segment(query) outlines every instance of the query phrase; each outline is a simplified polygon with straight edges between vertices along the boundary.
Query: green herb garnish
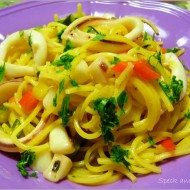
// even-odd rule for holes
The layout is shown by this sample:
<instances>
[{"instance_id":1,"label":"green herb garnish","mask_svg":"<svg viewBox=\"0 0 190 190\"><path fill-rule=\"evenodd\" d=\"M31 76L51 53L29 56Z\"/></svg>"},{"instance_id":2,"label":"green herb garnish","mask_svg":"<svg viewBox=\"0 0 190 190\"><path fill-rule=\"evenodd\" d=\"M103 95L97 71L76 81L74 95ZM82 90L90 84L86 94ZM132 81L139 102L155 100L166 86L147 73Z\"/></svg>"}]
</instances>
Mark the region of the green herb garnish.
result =
<instances>
[{"instance_id":1,"label":"green herb garnish","mask_svg":"<svg viewBox=\"0 0 190 190\"><path fill-rule=\"evenodd\" d=\"M159 83L162 89L165 93L169 99L172 103L176 103L180 98L180 95L183 89L183 81L181 80L176 80L176 76L173 76L170 84L168 84L163 81L162 81Z\"/></svg>"},{"instance_id":2,"label":"green herb garnish","mask_svg":"<svg viewBox=\"0 0 190 190\"><path fill-rule=\"evenodd\" d=\"M64 85L65 81L63 79L59 84L59 95L64 89Z\"/></svg>"},{"instance_id":3,"label":"green herb garnish","mask_svg":"<svg viewBox=\"0 0 190 190\"><path fill-rule=\"evenodd\" d=\"M22 38L24 35L24 30L20 30L19 32L19 36Z\"/></svg>"},{"instance_id":4,"label":"green herb garnish","mask_svg":"<svg viewBox=\"0 0 190 190\"><path fill-rule=\"evenodd\" d=\"M190 119L190 109L187 109L185 113L184 112L184 116L189 119Z\"/></svg>"},{"instance_id":5,"label":"green herb garnish","mask_svg":"<svg viewBox=\"0 0 190 190\"><path fill-rule=\"evenodd\" d=\"M74 109L70 109L69 107L70 101L70 95L66 95L63 100L62 103L61 109L58 114L60 114L58 115L62 118L62 122L63 126L66 126L67 125L69 121L71 116L73 115Z\"/></svg>"},{"instance_id":6,"label":"green herb garnish","mask_svg":"<svg viewBox=\"0 0 190 190\"><path fill-rule=\"evenodd\" d=\"M0 82L3 78L5 73L5 63L4 61L3 65L0 66Z\"/></svg>"},{"instance_id":7,"label":"green herb garnish","mask_svg":"<svg viewBox=\"0 0 190 190\"><path fill-rule=\"evenodd\" d=\"M60 44L62 42L62 38L61 37L64 32L66 28L65 28L61 30L56 36Z\"/></svg>"},{"instance_id":8,"label":"green herb garnish","mask_svg":"<svg viewBox=\"0 0 190 190\"><path fill-rule=\"evenodd\" d=\"M71 14L65 17L67 18L59 20L58 21L58 22L63 24L67 26L69 26L75 19L75 17Z\"/></svg>"},{"instance_id":9,"label":"green herb garnish","mask_svg":"<svg viewBox=\"0 0 190 190\"><path fill-rule=\"evenodd\" d=\"M94 106L94 110L98 111L101 121L101 127L102 135L104 139L104 142L105 144L109 142L110 141L114 141L114 137L111 131L114 127L119 125L119 120L117 115L116 114L116 101L114 97L110 97L112 98L99 98L93 101Z\"/></svg>"},{"instance_id":10,"label":"green herb garnish","mask_svg":"<svg viewBox=\"0 0 190 190\"><path fill-rule=\"evenodd\" d=\"M38 31L43 27L39 26L36 26L34 29L34 30Z\"/></svg>"},{"instance_id":11,"label":"green herb garnish","mask_svg":"<svg viewBox=\"0 0 190 190\"><path fill-rule=\"evenodd\" d=\"M17 164L17 168L18 168L20 172L23 177L28 177L29 175L29 171L28 173L27 168L31 166L33 163L36 157L35 156L35 152L32 152L31 150L27 150L23 152L23 154L22 152L20 156L20 160Z\"/></svg>"},{"instance_id":12,"label":"green herb garnish","mask_svg":"<svg viewBox=\"0 0 190 190\"><path fill-rule=\"evenodd\" d=\"M32 37L31 32L28 38L28 43L31 48L32 46Z\"/></svg>"},{"instance_id":13,"label":"green herb garnish","mask_svg":"<svg viewBox=\"0 0 190 190\"><path fill-rule=\"evenodd\" d=\"M110 157L112 161L119 163L123 163L128 170L129 170L130 164L126 159L129 157L129 152L130 154L129 150L122 149L120 145L114 145L114 147L113 145L111 149L111 153Z\"/></svg>"},{"instance_id":14,"label":"green herb garnish","mask_svg":"<svg viewBox=\"0 0 190 190\"><path fill-rule=\"evenodd\" d=\"M120 59L119 58L114 56L114 60L112 61L110 61L111 66L112 65L116 65L119 61L120 63Z\"/></svg>"},{"instance_id":15,"label":"green herb garnish","mask_svg":"<svg viewBox=\"0 0 190 190\"><path fill-rule=\"evenodd\" d=\"M171 52L174 53L178 52L180 49L175 47L176 48L170 49L166 49L166 52L169 53Z\"/></svg>"},{"instance_id":16,"label":"green herb garnish","mask_svg":"<svg viewBox=\"0 0 190 190\"><path fill-rule=\"evenodd\" d=\"M66 42L65 46L64 51L65 52L69 50L74 49L76 47L71 43L70 39L67 39Z\"/></svg>"},{"instance_id":17,"label":"green herb garnish","mask_svg":"<svg viewBox=\"0 0 190 190\"><path fill-rule=\"evenodd\" d=\"M98 34L91 40L96 41L100 41L104 39L106 35L107 34Z\"/></svg>"},{"instance_id":18,"label":"green herb garnish","mask_svg":"<svg viewBox=\"0 0 190 190\"><path fill-rule=\"evenodd\" d=\"M76 81L71 79L70 82L73 87L78 87L79 85Z\"/></svg>"},{"instance_id":19,"label":"green herb garnish","mask_svg":"<svg viewBox=\"0 0 190 190\"><path fill-rule=\"evenodd\" d=\"M126 92L127 91L122 91L118 97L117 98L117 102L119 106L122 111L122 113L125 113L124 106L124 105L127 101L128 100L128 96Z\"/></svg>"},{"instance_id":20,"label":"green herb garnish","mask_svg":"<svg viewBox=\"0 0 190 190\"><path fill-rule=\"evenodd\" d=\"M57 105L57 95L56 93L53 99L53 106L56 107Z\"/></svg>"},{"instance_id":21,"label":"green herb garnish","mask_svg":"<svg viewBox=\"0 0 190 190\"><path fill-rule=\"evenodd\" d=\"M148 141L151 146L153 146L157 144L155 143L152 136L148 135Z\"/></svg>"},{"instance_id":22,"label":"green herb garnish","mask_svg":"<svg viewBox=\"0 0 190 190\"><path fill-rule=\"evenodd\" d=\"M54 61L52 64L56 66L64 66L65 69L68 70L72 67L71 63L75 57L67 53L67 54L62 55L59 60Z\"/></svg>"},{"instance_id":23,"label":"green herb garnish","mask_svg":"<svg viewBox=\"0 0 190 190\"><path fill-rule=\"evenodd\" d=\"M143 36L143 39L141 40L145 41L150 39L148 33L146 31Z\"/></svg>"}]
</instances>

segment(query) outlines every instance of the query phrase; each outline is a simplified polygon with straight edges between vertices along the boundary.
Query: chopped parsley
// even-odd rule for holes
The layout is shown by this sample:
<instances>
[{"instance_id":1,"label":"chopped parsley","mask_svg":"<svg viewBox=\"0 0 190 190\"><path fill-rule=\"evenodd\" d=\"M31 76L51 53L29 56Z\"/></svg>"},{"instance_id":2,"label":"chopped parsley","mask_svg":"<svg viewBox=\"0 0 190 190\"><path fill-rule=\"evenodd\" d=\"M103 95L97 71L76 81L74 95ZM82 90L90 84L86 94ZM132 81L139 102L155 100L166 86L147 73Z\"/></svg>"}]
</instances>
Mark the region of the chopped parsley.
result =
<instances>
[{"instance_id":1,"label":"chopped parsley","mask_svg":"<svg viewBox=\"0 0 190 190\"><path fill-rule=\"evenodd\" d=\"M32 53L32 49L30 49L26 51L25 54L29 54Z\"/></svg>"},{"instance_id":2,"label":"chopped parsley","mask_svg":"<svg viewBox=\"0 0 190 190\"><path fill-rule=\"evenodd\" d=\"M153 146L157 144L155 143L152 136L148 135L148 141L151 146Z\"/></svg>"},{"instance_id":3,"label":"chopped parsley","mask_svg":"<svg viewBox=\"0 0 190 190\"><path fill-rule=\"evenodd\" d=\"M70 95L66 95L63 99L61 107L61 109L58 113L61 118L62 118L62 122L63 126L66 126L67 125L69 121L71 116L73 115L74 109L70 109L69 107L70 101Z\"/></svg>"},{"instance_id":4,"label":"chopped parsley","mask_svg":"<svg viewBox=\"0 0 190 190\"><path fill-rule=\"evenodd\" d=\"M76 81L71 79L70 82L73 87L78 87L79 85Z\"/></svg>"},{"instance_id":5,"label":"chopped parsley","mask_svg":"<svg viewBox=\"0 0 190 190\"><path fill-rule=\"evenodd\" d=\"M129 152L130 154L129 150L122 149L120 145L116 145L112 146L111 150L111 154L110 156L111 160L120 164L120 162L121 164L122 162L129 171L130 163L125 159L129 157Z\"/></svg>"},{"instance_id":6,"label":"chopped parsley","mask_svg":"<svg viewBox=\"0 0 190 190\"><path fill-rule=\"evenodd\" d=\"M32 177L36 177L36 174L34 174L35 172L29 175L29 171L28 173L27 168L31 166L33 163L36 157L35 154L36 153L31 151L31 150L28 150L24 151L22 154L21 152L20 158L20 162L19 160L17 164L17 168L18 168L20 172L23 177L28 177L28 176Z\"/></svg>"},{"instance_id":7,"label":"chopped parsley","mask_svg":"<svg viewBox=\"0 0 190 190\"><path fill-rule=\"evenodd\" d=\"M160 50L158 53L153 55L153 57L157 59L159 61L157 62L161 64L162 59L161 61L161 54L162 54Z\"/></svg>"},{"instance_id":8,"label":"chopped parsley","mask_svg":"<svg viewBox=\"0 0 190 190\"><path fill-rule=\"evenodd\" d=\"M64 90L64 86L65 82L63 79L59 84L59 94Z\"/></svg>"},{"instance_id":9,"label":"chopped parsley","mask_svg":"<svg viewBox=\"0 0 190 190\"><path fill-rule=\"evenodd\" d=\"M190 119L190 109L187 109L184 115L186 118Z\"/></svg>"},{"instance_id":10,"label":"chopped parsley","mask_svg":"<svg viewBox=\"0 0 190 190\"><path fill-rule=\"evenodd\" d=\"M22 38L24 35L24 30L20 30L19 32L19 36Z\"/></svg>"},{"instance_id":11,"label":"chopped parsley","mask_svg":"<svg viewBox=\"0 0 190 190\"><path fill-rule=\"evenodd\" d=\"M58 33L56 36L58 40L59 44L60 43L62 42L62 38L61 37L65 30L65 28L63 29L59 32Z\"/></svg>"},{"instance_id":12,"label":"chopped parsley","mask_svg":"<svg viewBox=\"0 0 190 190\"><path fill-rule=\"evenodd\" d=\"M155 38L156 33L153 33L152 38L146 31L143 36L143 37L142 41L153 40L154 42Z\"/></svg>"},{"instance_id":13,"label":"chopped parsley","mask_svg":"<svg viewBox=\"0 0 190 190\"><path fill-rule=\"evenodd\" d=\"M0 82L3 78L5 73L5 63L4 61L3 65L0 66Z\"/></svg>"},{"instance_id":14,"label":"chopped parsley","mask_svg":"<svg viewBox=\"0 0 190 190\"><path fill-rule=\"evenodd\" d=\"M100 41L104 39L106 35L104 34L99 34L101 33L98 34L91 40L96 41Z\"/></svg>"},{"instance_id":15,"label":"chopped parsley","mask_svg":"<svg viewBox=\"0 0 190 190\"><path fill-rule=\"evenodd\" d=\"M122 111L122 113L125 113L124 106L124 105L127 101L128 100L128 96L126 92L126 91L123 90L117 98L117 102L119 107Z\"/></svg>"},{"instance_id":16,"label":"chopped parsley","mask_svg":"<svg viewBox=\"0 0 190 190\"><path fill-rule=\"evenodd\" d=\"M58 22L63 24L67 26L69 26L75 19L74 15L71 14L65 17L67 18L59 20L58 21Z\"/></svg>"},{"instance_id":17,"label":"chopped parsley","mask_svg":"<svg viewBox=\"0 0 190 190\"><path fill-rule=\"evenodd\" d=\"M183 81L181 80L176 80L176 76L173 76L170 84L168 84L163 81L162 81L159 83L162 89L165 93L169 99L172 103L176 103L180 98L180 95L183 89Z\"/></svg>"},{"instance_id":18,"label":"chopped parsley","mask_svg":"<svg viewBox=\"0 0 190 190\"><path fill-rule=\"evenodd\" d=\"M169 53L170 52L175 53L179 51L181 49L174 47L176 48L170 49L166 49L166 52Z\"/></svg>"},{"instance_id":19,"label":"chopped parsley","mask_svg":"<svg viewBox=\"0 0 190 190\"><path fill-rule=\"evenodd\" d=\"M114 56L114 60L112 61L110 61L111 66L112 65L116 65L119 61L120 63L120 59L118 57Z\"/></svg>"},{"instance_id":20,"label":"chopped parsley","mask_svg":"<svg viewBox=\"0 0 190 190\"><path fill-rule=\"evenodd\" d=\"M57 105L57 95L56 93L53 99L53 106L56 107Z\"/></svg>"},{"instance_id":21,"label":"chopped parsley","mask_svg":"<svg viewBox=\"0 0 190 190\"><path fill-rule=\"evenodd\" d=\"M65 52L69 50L74 49L76 47L71 43L70 39L67 39L66 42L65 46L64 51Z\"/></svg>"},{"instance_id":22,"label":"chopped parsley","mask_svg":"<svg viewBox=\"0 0 190 190\"><path fill-rule=\"evenodd\" d=\"M31 32L28 38L28 43L31 48L32 46L32 37Z\"/></svg>"},{"instance_id":23,"label":"chopped parsley","mask_svg":"<svg viewBox=\"0 0 190 190\"><path fill-rule=\"evenodd\" d=\"M72 67L71 63L75 57L74 56L67 53L67 54L62 55L59 60L54 61L52 64L56 66L64 66L65 69L68 70Z\"/></svg>"},{"instance_id":24,"label":"chopped parsley","mask_svg":"<svg viewBox=\"0 0 190 190\"><path fill-rule=\"evenodd\" d=\"M146 31L143 36L143 39L141 40L145 41L150 39L148 33Z\"/></svg>"},{"instance_id":25,"label":"chopped parsley","mask_svg":"<svg viewBox=\"0 0 190 190\"><path fill-rule=\"evenodd\" d=\"M34 30L38 31L43 27L39 26L36 26L34 29Z\"/></svg>"},{"instance_id":26,"label":"chopped parsley","mask_svg":"<svg viewBox=\"0 0 190 190\"><path fill-rule=\"evenodd\" d=\"M114 137L111 131L113 128L119 125L119 120L117 115L116 114L116 101L114 97L110 97L112 98L99 98L93 101L94 106L94 110L96 110L99 114L101 121L101 127L102 135L104 139L104 142L105 144L109 142L110 141L114 142Z\"/></svg>"}]
</instances>

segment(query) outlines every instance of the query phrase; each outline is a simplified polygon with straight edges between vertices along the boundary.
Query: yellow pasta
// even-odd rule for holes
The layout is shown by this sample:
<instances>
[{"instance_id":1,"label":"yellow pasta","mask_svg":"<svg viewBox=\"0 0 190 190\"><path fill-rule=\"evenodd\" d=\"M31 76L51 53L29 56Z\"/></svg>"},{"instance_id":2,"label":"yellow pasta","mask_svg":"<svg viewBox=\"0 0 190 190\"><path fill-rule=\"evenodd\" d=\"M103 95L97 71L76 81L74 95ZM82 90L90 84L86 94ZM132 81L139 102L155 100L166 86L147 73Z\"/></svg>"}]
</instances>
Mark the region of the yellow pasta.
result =
<instances>
[{"instance_id":1,"label":"yellow pasta","mask_svg":"<svg viewBox=\"0 0 190 190\"><path fill-rule=\"evenodd\" d=\"M146 19L134 16L118 18L99 17L91 15L85 15L82 11L80 3L77 12L65 18L61 18L57 15L53 16L55 20L41 27L18 31L9 35L0 45L0 94L6 93L7 97L0 97L0 151L17 152L22 155L36 155L36 160L29 163L30 167L43 173L43 177L55 183L66 178L75 183L90 185L100 185L113 183L126 177L133 182L138 181L137 174L144 175L150 173L160 173L161 169L157 163L169 158L190 154L190 116L189 77L179 57L185 50L175 48L165 52L164 42L157 42L155 37L148 34L143 28L144 23L148 23L157 36L159 32L155 24ZM25 165L20 167L20 160L17 166L22 175L29 176L25 169ZM65 130L60 130L62 126Z\"/></svg>"}]
</instances>

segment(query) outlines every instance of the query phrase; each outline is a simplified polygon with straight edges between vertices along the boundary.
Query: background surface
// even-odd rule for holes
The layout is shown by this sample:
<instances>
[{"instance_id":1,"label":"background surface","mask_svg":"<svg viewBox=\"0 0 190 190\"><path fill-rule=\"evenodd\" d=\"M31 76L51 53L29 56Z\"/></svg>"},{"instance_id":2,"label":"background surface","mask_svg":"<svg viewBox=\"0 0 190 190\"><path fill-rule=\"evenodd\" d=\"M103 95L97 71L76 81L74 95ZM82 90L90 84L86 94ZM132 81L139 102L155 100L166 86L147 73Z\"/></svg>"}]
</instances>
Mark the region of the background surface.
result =
<instances>
[{"instance_id":1,"label":"background surface","mask_svg":"<svg viewBox=\"0 0 190 190\"><path fill-rule=\"evenodd\" d=\"M20 3L26 1L32 1L30 0L0 0L0 9L4 8L5 7ZM175 5L183 8L186 9L190 10L190 2L189 0L185 1L181 0L183 1L176 1L166 0L161 2L167 2L172 4L176 4ZM154 1L160 1L158 0L151 0Z\"/></svg>"}]
</instances>

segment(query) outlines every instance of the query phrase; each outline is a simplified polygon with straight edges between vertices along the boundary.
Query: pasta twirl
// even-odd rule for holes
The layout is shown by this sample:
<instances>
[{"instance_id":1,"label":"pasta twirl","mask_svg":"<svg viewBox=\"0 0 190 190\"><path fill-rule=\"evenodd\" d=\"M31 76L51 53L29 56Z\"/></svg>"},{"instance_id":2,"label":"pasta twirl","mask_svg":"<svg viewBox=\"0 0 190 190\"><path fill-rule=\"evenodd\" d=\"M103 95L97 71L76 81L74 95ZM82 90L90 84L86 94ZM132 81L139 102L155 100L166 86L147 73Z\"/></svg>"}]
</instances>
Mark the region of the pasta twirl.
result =
<instances>
[{"instance_id":1,"label":"pasta twirl","mask_svg":"<svg viewBox=\"0 0 190 190\"><path fill-rule=\"evenodd\" d=\"M9 35L0 45L0 63L1 73L0 94L7 92L7 96L0 96L0 150L8 152L19 152L23 158L30 153L34 156L28 164L32 168L41 172L46 179L55 182L62 180L66 178L75 183L91 185L99 185L112 183L123 178L128 178L134 183L137 179L138 174L161 173L158 163L168 158L190 154L190 150L188 146L190 139L189 121L190 117L189 77L179 57L184 50L176 48L168 49L164 46L164 42L157 41L155 37L144 31L144 23L149 24L155 34L159 36L159 31L153 23L147 19L135 16L126 16L122 18L86 15L82 11L80 3L77 12L61 19L56 14L54 21L42 26L19 31ZM20 161L17 166L23 176L28 176L25 166Z\"/></svg>"}]
</instances>

